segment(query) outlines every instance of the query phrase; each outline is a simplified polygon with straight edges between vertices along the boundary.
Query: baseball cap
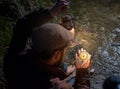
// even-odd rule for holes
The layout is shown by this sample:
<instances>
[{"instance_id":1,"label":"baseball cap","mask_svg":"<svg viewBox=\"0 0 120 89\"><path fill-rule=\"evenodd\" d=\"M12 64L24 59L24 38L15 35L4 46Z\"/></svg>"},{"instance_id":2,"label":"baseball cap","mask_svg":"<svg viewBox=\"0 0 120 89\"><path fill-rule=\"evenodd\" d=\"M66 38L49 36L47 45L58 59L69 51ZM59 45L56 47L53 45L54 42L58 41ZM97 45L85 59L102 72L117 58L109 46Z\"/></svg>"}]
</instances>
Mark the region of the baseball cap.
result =
<instances>
[{"instance_id":1,"label":"baseball cap","mask_svg":"<svg viewBox=\"0 0 120 89\"><path fill-rule=\"evenodd\" d=\"M58 24L52 23L46 23L48 24L43 24L43 25L34 29L32 36L32 46L33 50L34 50L39 53L42 53L44 51L49 51L54 50L52 51L56 50L61 49L68 46L72 46L72 44L74 41L74 37L67 29L62 26Z\"/></svg>"}]
</instances>

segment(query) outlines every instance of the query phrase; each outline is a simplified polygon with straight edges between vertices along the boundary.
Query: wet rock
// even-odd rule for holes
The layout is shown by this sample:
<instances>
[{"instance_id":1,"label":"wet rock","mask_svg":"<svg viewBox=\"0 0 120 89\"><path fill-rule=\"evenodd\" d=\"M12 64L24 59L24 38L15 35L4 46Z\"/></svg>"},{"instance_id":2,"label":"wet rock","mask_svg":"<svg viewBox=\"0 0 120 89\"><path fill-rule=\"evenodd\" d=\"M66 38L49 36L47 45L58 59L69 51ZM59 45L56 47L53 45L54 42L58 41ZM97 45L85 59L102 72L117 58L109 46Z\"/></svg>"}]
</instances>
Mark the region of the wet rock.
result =
<instances>
[{"instance_id":1,"label":"wet rock","mask_svg":"<svg viewBox=\"0 0 120 89\"><path fill-rule=\"evenodd\" d=\"M115 28L113 31L113 33L117 33L116 34L120 33L120 28Z\"/></svg>"},{"instance_id":2,"label":"wet rock","mask_svg":"<svg viewBox=\"0 0 120 89\"><path fill-rule=\"evenodd\" d=\"M114 66L118 65L118 63L119 62L115 61L113 63Z\"/></svg>"},{"instance_id":3,"label":"wet rock","mask_svg":"<svg viewBox=\"0 0 120 89\"><path fill-rule=\"evenodd\" d=\"M110 34L110 35L113 40L115 37L117 37L117 35L113 33Z\"/></svg>"},{"instance_id":4,"label":"wet rock","mask_svg":"<svg viewBox=\"0 0 120 89\"><path fill-rule=\"evenodd\" d=\"M117 52L120 56L120 46L116 47L118 48L117 51Z\"/></svg>"},{"instance_id":5,"label":"wet rock","mask_svg":"<svg viewBox=\"0 0 120 89\"><path fill-rule=\"evenodd\" d=\"M100 27L100 30L103 31L106 29L104 27Z\"/></svg>"},{"instance_id":6,"label":"wet rock","mask_svg":"<svg viewBox=\"0 0 120 89\"><path fill-rule=\"evenodd\" d=\"M94 68L90 70L90 75L93 75L95 73L95 69Z\"/></svg>"},{"instance_id":7,"label":"wet rock","mask_svg":"<svg viewBox=\"0 0 120 89\"><path fill-rule=\"evenodd\" d=\"M111 43L112 46L120 46L120 43Z\"/></svg>"},{"instance_id":8,"label":"wet rock","mask_svg":"<svg viewBox=\"0 0 120 89\"><path fill-rule=\"evenodd\" d=\"M118 14L117 19L120 19L120 15L119 16Z\"/></svg>"},{"instance_id":9,"label":"wet rock","mask_svg":"<svg viewBox=\"0 0 120 89\"><path fill-rule=\"evenodd\" d=\"M102 59L105 59L109 57L109 54L107 50L106 49L102 49L100 46L98 49L98 53Z\"/></svg>"}]
</instances>

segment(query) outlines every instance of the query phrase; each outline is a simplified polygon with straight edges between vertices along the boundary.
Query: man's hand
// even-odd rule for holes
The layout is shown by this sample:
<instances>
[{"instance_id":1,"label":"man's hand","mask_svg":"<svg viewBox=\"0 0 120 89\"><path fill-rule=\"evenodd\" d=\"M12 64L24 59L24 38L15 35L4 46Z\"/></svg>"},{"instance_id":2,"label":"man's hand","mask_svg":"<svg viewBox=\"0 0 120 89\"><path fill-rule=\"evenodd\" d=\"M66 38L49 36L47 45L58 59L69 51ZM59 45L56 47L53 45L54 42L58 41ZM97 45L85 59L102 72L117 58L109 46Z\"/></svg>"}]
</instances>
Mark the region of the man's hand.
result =
<instances>
[{"instance_id":1,"label":"man's hand","mask_svg":"<svg viewBox=\"0 0 120 89\"><path fill-rule=\"evenodd\" d=\"M50 82L52 83L53 87L49 89L73 89L72 85L68 83L64 80L60 80L59 78L53 78L55 79L51 79Z\"/></svg>"},{"instance_id":2,"label":"man's hand","mask_svg":"<svg viewBox=\"0 0 120 89\"><path fill-rule=\"evenodd\" d=\"M71 65L70 64L67 68L67 73L68 75L72 73L75 69L75 66Z\"/></svg>"},{"instance_id":3,"label":"man's hand","mask_svg":"<svg viewBox=\"0 0 120 89\"><path fill-rule=\"evenodd\" d=\"M78 51L75 55L76 63L76 69L83 68L88 68L90 64L90 62L91 56L88 52L85 51L87 50L85 50L82 48L79 50ZM81 57L79 57L81 53L81 52L86 52L86 53L87 53L87 57L86 60L82 61L79 60L83 60L79 58Z\"/></svg>"},{"instance_id":4,"label":"man's hand","mask_svg":"<svg viewBox=\"0 0 120 89\"><path fill-rule=\"evenodd\" d=\"M67 11L69 4L70 3L66 0L58 0L54 6L50 9L50 13L52 16L56 16Z\"/></svg>"}]
</instances>

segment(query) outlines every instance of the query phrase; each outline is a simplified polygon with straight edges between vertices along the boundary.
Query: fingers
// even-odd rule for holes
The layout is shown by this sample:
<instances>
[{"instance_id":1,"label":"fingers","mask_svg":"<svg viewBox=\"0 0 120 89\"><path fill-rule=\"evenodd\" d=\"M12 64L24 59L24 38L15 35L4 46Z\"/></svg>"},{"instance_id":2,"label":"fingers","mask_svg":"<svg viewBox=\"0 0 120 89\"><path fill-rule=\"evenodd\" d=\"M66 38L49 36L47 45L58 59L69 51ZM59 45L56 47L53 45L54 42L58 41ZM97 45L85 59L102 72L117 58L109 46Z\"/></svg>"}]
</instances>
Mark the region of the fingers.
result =
<instances>
[{"instance_id":1,"label":"fingers","mask_svg":"<svg viewBox=\"0 0 120 89\"><path fill-rule=\"evenodd\" d=\"M67 10L69 5L69 2L65 0L61 0L59 1L57 6L59 6L59 9L60 7L63 12Z\"/></svg>"},{"instance_id":2,"label":"fingers","mask_svg":"<svg viewBox=\"0 0 120 89\"><path fill-rule=\"evenodd\" d=\"M76 68L88 68L90 64L91 55L85 49L81 48L80 50L78 50L78 52L75 54L75 59L76 59ZM81 59L80 54L84 52L86 55L83 56L83 58L85 58L84 60ZM86 57L86 58L85 57Z\"/></svg>"},{"instance_id":3,"label":"fingers","mask_svg":"<svg viewBox=\"0 0 120 89\"><path fill-rule=\"evenodd\" d=\"M85 49L81 48L80 51L83 52L87 52Z\"/></svg>"},{"instance_id":4,"label":"fingers","mask_svg":"<svg viewBox=\"0 0 120 89\"><path fill-rule=\"evenodd\" d=\"M80 54L81 52L82 51L78 50L78 57Z\"/></svg>"},{"instance_id":5,"label":"fingers","mask_svg":"<svg viewBox=\"0 0 120 89\"><path fill-rule=\"evenodd\" d=\"M69 2L65 0L63 3L63 4L68 6L69 4Z\"/></svg>"},{"instance_id":6,"label":"fingers","mask_svg":"<svg viewBox=\"0 0 120 89\"><path fill-rule=\"evenodd\" d=\"M90 59L86 59L88 60L85 60L81 66L81 68L88 68L90 63Z\"/></svg>"},{"instance_id":7,"label":"fingers","mask_svg":"<svg viewBox=\"0 0 120 89\"><path fill-rule=\"evenodd\" d=\"M64 13L68 10L69 2L65 0L58 0L56 4L50 9L50 13L52 16L56 16L60 14Z\"/></svg>"},{"instance_id":8,"label":"fingers","mask_svg":"<svg viewBox=\"0 0 120 89\"><path fill-rule=\"evenodd\" d=\"M69 5L69 2L66 0L59 0L59 3L65 5Z\"/></svg>"},{"instance_id":9,"label":"fingers","mask_svg":"<svg viewBox=\"0 0 120 89\"><path fill-rule=\"evenodd\" d=\"M84 51L83 47L82 49L81 47L81 51Z\"/></svg>"},{"instance_id":10,"label":"fingers","mask_svg":"<svg viewBox=\"0 0 120 89\"><path fill-rule=\"evenodd\" d=\"M76 52L75 57L76 61L79 61L79 57L77 53Z\"/></svg>"},{"instance_id":11,"label":"fingers","mask_svg":"<svg viewBox=\"0 0 120 89\"><path fill-rule=\"evenodd\" d=\"M55 83L59 81L59 78L53 78L55 79L50 79L50 83L51 82Z\"/></svg>"},{"instance_id":12,"label":"fingers","mask_svg":"<svg viewBox=\"0 0 120 89\"><path fill-rule=\"evenodd\" d=\"M76 67L71 65L67 67L67 74L73 73L72 72L76 69L74 68Z\"/></svg>"},{"instance_id":13,"label":"fingers","mask_svg":"<svg viewBox=\"0 0 120 89\"><path fill-rule=\"evenodd\" d=\"M65 0L59 0L56 4L55 6L63 7L64 6L65 7L69 6L69 2Z\"/></svg>"}]
</instances>

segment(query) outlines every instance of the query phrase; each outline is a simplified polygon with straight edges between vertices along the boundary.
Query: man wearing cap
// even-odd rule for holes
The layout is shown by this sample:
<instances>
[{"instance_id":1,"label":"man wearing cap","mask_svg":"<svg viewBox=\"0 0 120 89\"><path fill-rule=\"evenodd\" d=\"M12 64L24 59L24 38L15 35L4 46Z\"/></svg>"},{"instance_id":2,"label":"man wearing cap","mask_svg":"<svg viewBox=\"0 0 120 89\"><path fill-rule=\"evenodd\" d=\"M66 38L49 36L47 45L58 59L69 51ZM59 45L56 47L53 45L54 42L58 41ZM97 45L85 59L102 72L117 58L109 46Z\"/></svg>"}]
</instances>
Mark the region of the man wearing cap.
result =
<instances>
[{"instance_id":1,"label":"man wearing cap","mask_svg":"<svg viewBox=\"0 0 120 89\"><path fill-rule=\"evenodd\" d=\"M63 56L65 51L68 46L72 46L72 44L74 41L74 36L67 30L63 27L57 24L50 23L46 24L43 23L45 23L54 16L56 16L66 11L68 6L68 2L65 0L59 0L59 2L57 2L53 8L49 9L41 9L30 14L24 17L18 21L15 28L14 29L13 35L8 51L4 59L4 64L3 68L8 85L8 89L49 89L52 87L50 81L51 79L55 78L59 78L60 80L64 80L64 79L69 76L59 67L60 65L63 61ZM62 89L70 89L73 87L76 89L89 89L90 85L88 68L90 63L90 55L88 52L88 56L86 61L84 61L81 65L78 61L79 59L79 55L81 51L87 51L82 49L77 51L79 52L75 54L76 64L76 79L74 84L72 87L69 83L65 88ZM29 37L32 37L32 49L26 49L26 45Z\"/></svg>"}]
</instances>

